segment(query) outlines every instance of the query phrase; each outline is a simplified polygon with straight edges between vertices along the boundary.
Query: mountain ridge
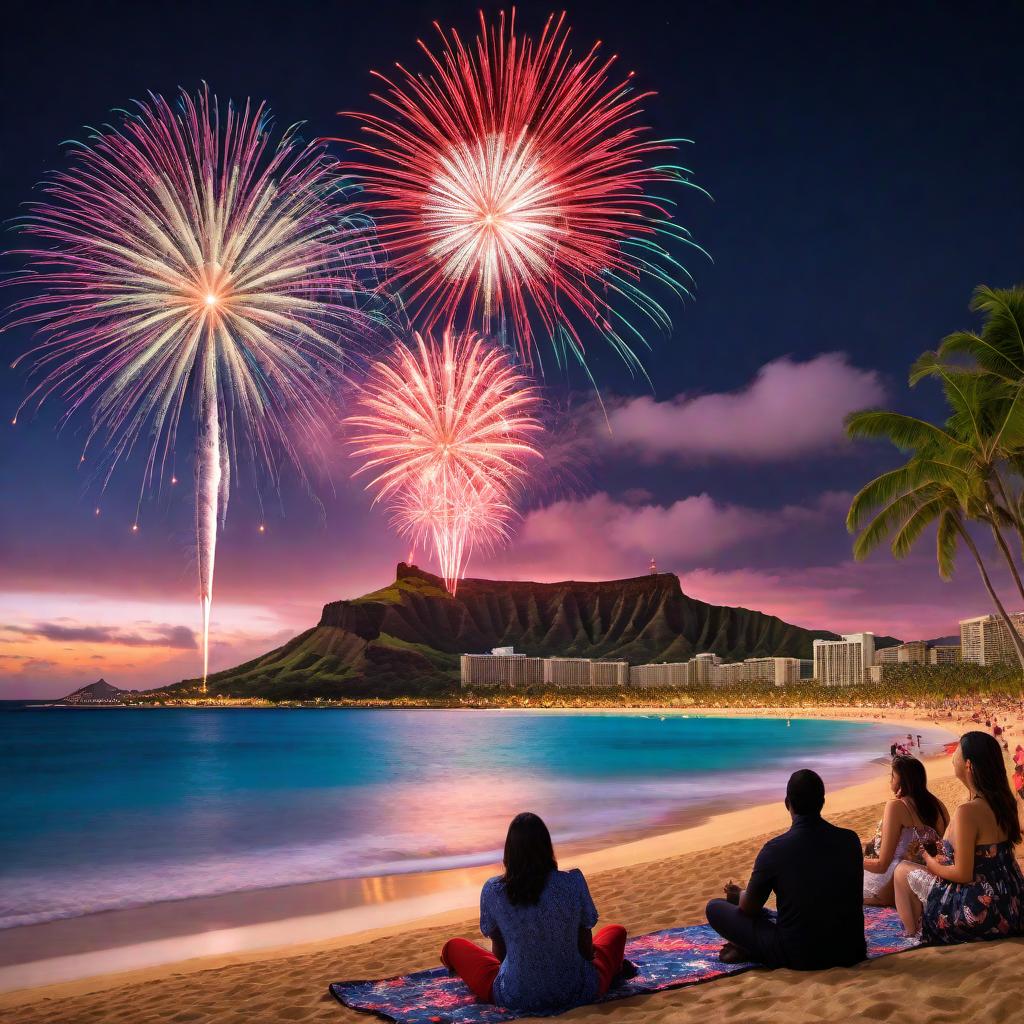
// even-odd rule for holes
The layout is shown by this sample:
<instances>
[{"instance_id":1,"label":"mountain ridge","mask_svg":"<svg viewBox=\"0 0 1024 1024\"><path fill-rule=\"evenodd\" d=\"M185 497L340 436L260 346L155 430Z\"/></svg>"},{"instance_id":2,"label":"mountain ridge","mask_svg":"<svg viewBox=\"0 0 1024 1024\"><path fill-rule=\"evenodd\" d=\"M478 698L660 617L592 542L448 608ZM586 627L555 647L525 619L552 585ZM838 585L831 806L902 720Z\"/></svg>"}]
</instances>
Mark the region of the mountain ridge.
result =
<instances>
[{"instance_id":1,"label":"mountain ridge","mask_svg":"<svg viewBox=\"0 0 1024 1024\"><path fill-rule=\"evenodd\" d=\"M608 581L562 581L554 583L468 579L460 581L455 598L448 594L438 576L400 562L393 583L361 597L325 604L319 623L267 654L208 678L210 695L296 699L386 696L438 692L458 686L458 655L509 645L528 655L615 658L637 663L684 660L707 650L729 660L772 655L810 658L814 639L837 639L835 632L808 630L752 609L711 605L686 595L677 576L667 573ZM195 688L198 680L185 680L170 689ZM897 641L883 637L880 646Z\"/></svg>"}]
</instances>

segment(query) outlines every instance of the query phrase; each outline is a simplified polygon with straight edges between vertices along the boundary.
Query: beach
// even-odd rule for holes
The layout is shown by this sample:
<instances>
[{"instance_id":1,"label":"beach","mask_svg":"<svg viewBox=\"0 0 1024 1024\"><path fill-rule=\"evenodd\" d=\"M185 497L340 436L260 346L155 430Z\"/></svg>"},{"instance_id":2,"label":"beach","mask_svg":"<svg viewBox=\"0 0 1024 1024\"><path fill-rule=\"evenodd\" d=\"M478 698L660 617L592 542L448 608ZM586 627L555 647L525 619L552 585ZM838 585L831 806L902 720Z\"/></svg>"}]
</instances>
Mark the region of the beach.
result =
<instances>
[{"instance_id":1,"label":"beach","mask_svg":"<svg viewBox=\"0 0 1024 1024\"><path fill-rule=\"evenodd\" d=\"M150 1024L166 1021L354 1021L366 1018L337 1004L327 992L327 983L345 978L381 977L435 966L443 939L458 934L478 941L474 894L488 867L462 874L459 885L417 893L414 886L391 906L391 918L380 913L389 903L369 908L363 928L344 936L303 941L302 917L262 923L281 937L276 947L194 957L154 967L0 994L0 1013L13 1024L45 1021ZM707 984L570 1012L567 1018L597 1022L610 1016L638 1023L711 1019L754 1021L815 1021L836 1019L838 1006L846 1019L883 1020L911 1013L919 1021L1004 1020L1019 1010L1020 977L1024 966L1024 939L992 944L914 951L845 970L809 974L757 971ZM744 881L761 843L789 825L780 795L778 802L714 815L698 825L585 853L560 865L583 867L604 923L619 922L634 934L703 920L703 905L730 879ZM825 816L867 837L872 833L888 790L888 771L880 764L870 779L828 794ZM908 731L940 725L954 733L975 725L960 718L936 723L936 716L905 709L747 709L731 713L900 722ZM928 759L933 790L952 808L964 792L952 775L948 756ZM1020 723L1007 723L1011 747L1024 733Z\"/></svg>"}]
</instances>

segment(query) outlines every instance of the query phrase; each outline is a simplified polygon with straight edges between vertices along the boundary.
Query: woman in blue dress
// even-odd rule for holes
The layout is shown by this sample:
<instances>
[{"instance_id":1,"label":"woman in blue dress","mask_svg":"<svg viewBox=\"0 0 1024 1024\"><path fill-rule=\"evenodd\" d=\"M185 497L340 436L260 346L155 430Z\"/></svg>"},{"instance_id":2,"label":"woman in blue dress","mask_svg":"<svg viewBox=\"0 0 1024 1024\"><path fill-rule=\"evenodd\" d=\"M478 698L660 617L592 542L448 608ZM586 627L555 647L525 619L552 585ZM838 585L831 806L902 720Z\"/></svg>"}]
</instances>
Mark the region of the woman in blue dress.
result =
<instances>
[{"instance_id":1,"label":"woman in blue dress","mask_svg":"<svg viewBox=\"0 0 1024 1024\"><path fill-rule=\"evenodd\" d=\"M1024 874L1014 855L1014 846L1022 841L1022 831L999 743L991 735L978 731L965 732L952 758L955 774L968 791L970 797L955 810L938 849L924 852L924 868L904 860L895 873L896 905L908 934L920 933L926 943L951 944L1024 934Z\"/></svg>"},{"instance_id":2,"label":"woman in blue dress","mask_svg":"<svg viewBox=\"0 0 1024 1024\"><path fill-rule=\"evenodd\" d=\"M489 879L482 888L480 906L480 931L491 940L492 953L461 937L447 941L440 955L445 966L464 980L479 1000L526 1012L553 1012L590 1002L607 991L613 979L622 971L626 930L613 924L592 935L598 916L584 877L580 870L558 871L549 831L538 815L523 812L511 821L504 848L504 874Z\"/></svg>"}]
</instances>

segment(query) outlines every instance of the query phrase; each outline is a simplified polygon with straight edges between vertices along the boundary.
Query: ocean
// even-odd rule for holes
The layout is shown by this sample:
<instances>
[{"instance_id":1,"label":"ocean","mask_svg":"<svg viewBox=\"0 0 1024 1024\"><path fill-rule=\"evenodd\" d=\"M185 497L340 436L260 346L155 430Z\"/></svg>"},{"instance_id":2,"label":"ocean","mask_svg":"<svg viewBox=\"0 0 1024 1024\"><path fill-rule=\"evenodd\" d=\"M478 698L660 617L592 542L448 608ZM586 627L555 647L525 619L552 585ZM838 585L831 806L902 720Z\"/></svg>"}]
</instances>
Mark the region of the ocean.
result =
<instances>
[{"instance_id":1,"label":"ocean","mask_svg":"<svg viewBox=\"0 0 1024 1024\"><path fill-rule=\"evenodd\" d=\"M498 861L508 822L517 811L534 810L547 820L556 842L598 845L602 837L653 833L700 819L713 810L781 799L786 778L795 767L815 767L831 788L864 777L872 760L886 755L899 730L891 724L775 719L731 719L648 713L353 709L0 709L0 928L162 901L327 879L439 869ZM935 749L944 737L934 732L924 740Z\"/></svg>"}]
</instances>

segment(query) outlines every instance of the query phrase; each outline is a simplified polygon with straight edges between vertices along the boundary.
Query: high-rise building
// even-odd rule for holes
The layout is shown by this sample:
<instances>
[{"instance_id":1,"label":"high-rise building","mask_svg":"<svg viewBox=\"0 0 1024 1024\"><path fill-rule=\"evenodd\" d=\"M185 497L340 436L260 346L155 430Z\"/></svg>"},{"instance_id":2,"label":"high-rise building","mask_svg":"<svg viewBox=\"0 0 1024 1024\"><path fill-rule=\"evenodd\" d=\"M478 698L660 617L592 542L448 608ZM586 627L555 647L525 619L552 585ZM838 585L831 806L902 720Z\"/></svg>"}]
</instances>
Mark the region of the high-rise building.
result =
<instances>
[{"instance_id":1,"label":"high-rise building","mask_svg":"<svg viewBox=\"0 0 1024 1024\"><path fill-rule=\"evenodd\" d=\"M540 684L564 688L653 687L677 688L695 685L734 686L751 683L781 686L799 682L801 677L801 663L799 659L780 657L751 658L741 662L725 663L714 653L700 653L689 661L631 666L625 661L607 661L584 658L537 658L515 653L512 647L495 648L488 654L465 654L460 657L462 686L493 686L524 687Z\"/></svg>"},{"instance_id":2,"label":"high-rise building","mask_svg":"<svg viewBox=\"0 0 1024 1024\"><path fill-rule=\"evenodd\" d=\"M936 645L929 648L928 653L928 665L952 664L960 662L961 658L961 647L958 645Z\"/></svg>"},{"instance_id":3,"label":"high-rise building","mask_svg":"<svg viewBox=\"0 0 1024 1024\"><path fill-rule=\"evenodd\" d=\"M716 668L721 664L721 658L712 653L702 653L696 655L692 662L694 666L693 675L693 682L698 685L713 683Z\"/></svg>"},{"instance_id":4,"label":"high-rise building","mask_svg":"<svg viewBox=\"0 0 1024 1024\"><path fill-rule=\"evenodd\" d=\"M512 653L512 648L494 650L509 652L479 655L465 654L460 658L461 686L499 686L522 687L542 684L544 680L544 659Z\"/></svg>"},{"instance_id":5,"label":"high-rise building","mask_svg":"<svg viewBox=\"0 0 1024 1024\"><path fill-rule=\"evenodd\" d=\"M868 677L868 670L875 660L874 633L845 634L839 641L814 640L813 644L814 662L814 676L820 685L854 685L864 683Z\"/></svg>"},{"instance_id":6,"label":"high-rise building","mask_svg":"<svg viewBox=\"0 0 1024 1024\"><path fill-rule=\"evenodd\" d=\"M795 658L777 657L765 657L744 660L744 681L762 682L778 686L798 683L800 679L800 660Z\"/></svg>"},{"instance_id":7,"label":"high-rise building","mask_svg":"<svg viewBox=\"0 0 1024 1024\"><path fill-rule=\"evenodd\" d=\"M729 686L740 684L745 681L745 666L743 662L724 663L715 667L711 677L711 682L715 685Z\"/></svg>"},{"instance_id":8,"label":"high-rise building","mask_svg":"<svg viewBox=\"0 0 1024 1024\"><path fill-rule=\"evenodd\" d=\"M928 644L924 641L912 641L875 650L874 664L878 665L891 664L926 664L928 660Z\"/></svg>"},{"instance_id":9,"label":"high-rise building","mask_svg":"<svg viewBox=\"0 0 1024 1024\"><path fill-rule=\"evenodd\" d=\"M625 661L590 661L589 685L593 687L610 687L629 686L631 681L630 664Z\"/></svg>"},{"instance_id":10,"label":"high-rise building","mask_svg":"<svg viewBox=\"0 0 1024 1024\"><path fill-rule=\"evenodd\" d=\"M964 662L986 665L1012 664L1017 661L1015 649L1009 632L1002 620L992 614L960 621L961 647L961 657ZM1024 612L1017 612L1008 616L1018 632L1024 634Z\"/></svg>"},{"instance_id":11,"label":"high-rise building","mask_svg":"<svg viewBox=\"0 0 1024 1024\"><path fill-rule=\"evenodd\" d=\"M591 682L591 676L590 672L591 660L583 658L548 658L543 660L543 680L545 684L560 687L589 687Z\"/></svg>"},{"instance_id":12,"label":"high-rise building","mask_svg":"<svg viewBox=\"0 0 1024 1024\"><path fill-rule=\"evenodd\" d=\"M694 680L694 662L663 663L630 666L630 682L632 686L644 688L673 687L681 687L691 685Z\"/></svg>"}]
</instances>

